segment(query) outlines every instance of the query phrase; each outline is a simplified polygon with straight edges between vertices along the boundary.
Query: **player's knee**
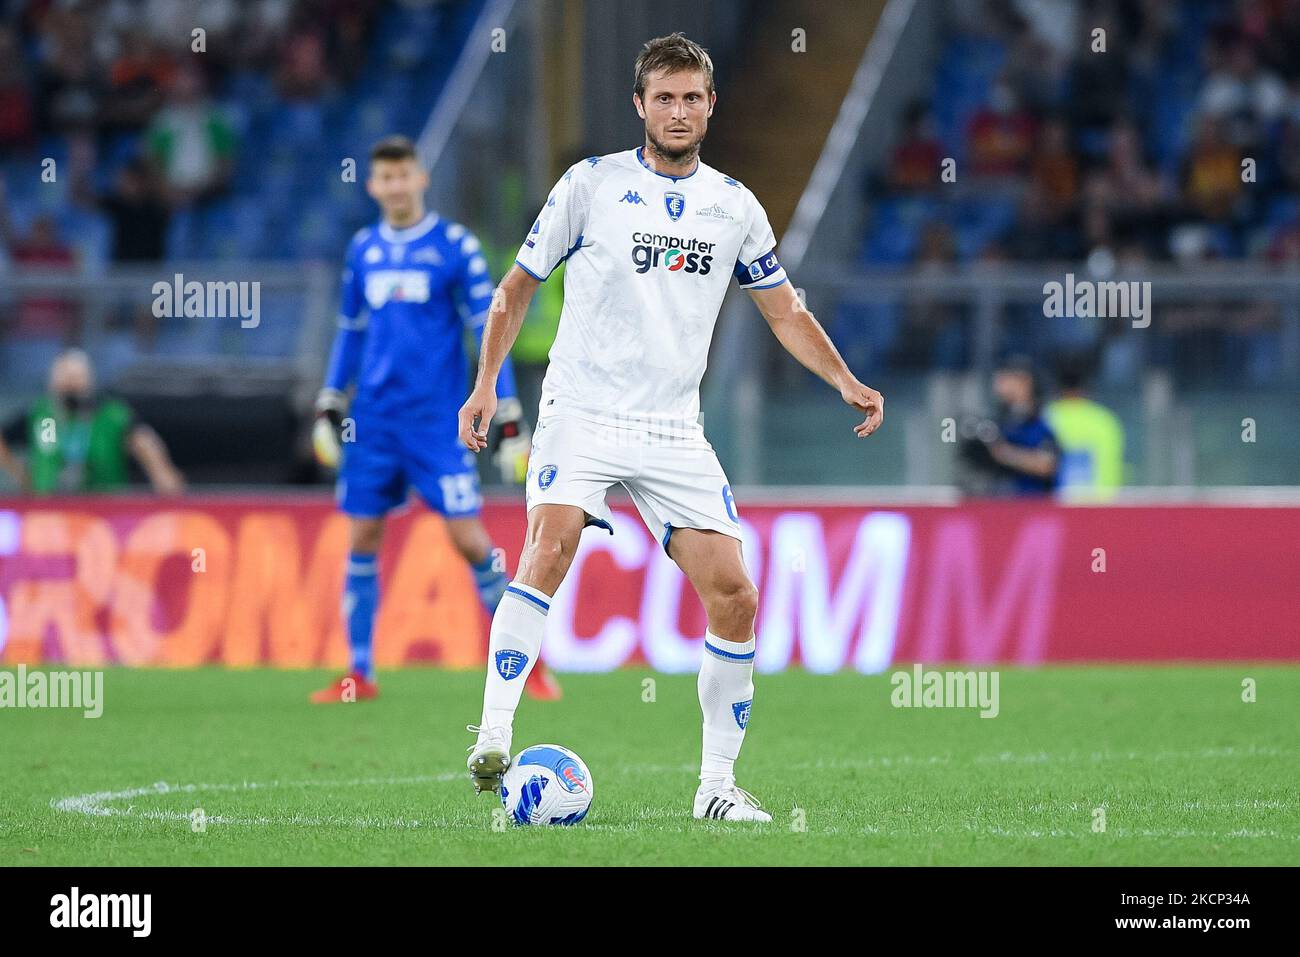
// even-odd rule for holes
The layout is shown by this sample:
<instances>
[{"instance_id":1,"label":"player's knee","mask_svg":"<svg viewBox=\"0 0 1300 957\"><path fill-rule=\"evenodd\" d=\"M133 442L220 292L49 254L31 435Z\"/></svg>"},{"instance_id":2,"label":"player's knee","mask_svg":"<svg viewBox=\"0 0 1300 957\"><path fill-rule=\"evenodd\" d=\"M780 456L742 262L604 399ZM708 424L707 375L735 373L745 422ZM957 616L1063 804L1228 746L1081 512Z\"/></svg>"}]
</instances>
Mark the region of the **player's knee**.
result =
<instances>
[{"instance_id":1,"label":"player's knee","mask_svg":"<svg viewBox=\"0 0 1300 957\"><path fill-rule=\"evenodd\" d=\"M719 618L728 622L731 627L750 631L757 614L759 597L757 588L746 577L727 580L719 584L713 591L710 611Z\"/></svg>"},{"instance_id":2,"label":"player's knee","mask_svg":"<svg viewBox=\"0 0 1300 957\"><path fill-rule=\"evenodd\" d=\"M567 571L575 550L561 537L542 534L529 541L525 547L521 568L530 580L528 583L547 590L557 587Z\"/></svg>"},{"instance_id":3,"label":"player's knee","mask_svg":"<svg viewBox=\"0 0 1300 957\"><path fill-rule=\"evenodd\" d=\"M377 553L382 545L383 531L383 519L354 519L351 524L350 544L353 551L367 553Z\"/></svg>"}]
</instances>

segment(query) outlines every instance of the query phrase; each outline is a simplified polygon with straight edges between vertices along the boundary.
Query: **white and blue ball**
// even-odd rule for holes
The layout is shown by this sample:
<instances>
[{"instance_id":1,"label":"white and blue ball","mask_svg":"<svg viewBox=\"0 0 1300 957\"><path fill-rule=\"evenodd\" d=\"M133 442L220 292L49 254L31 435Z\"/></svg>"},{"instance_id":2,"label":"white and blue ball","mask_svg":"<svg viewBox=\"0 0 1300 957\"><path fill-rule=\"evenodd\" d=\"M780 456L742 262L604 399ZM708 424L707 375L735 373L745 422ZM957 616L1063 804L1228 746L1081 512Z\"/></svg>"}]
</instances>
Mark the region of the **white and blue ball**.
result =
<instances>
[{"instance_id":1,"label":"white and blue ball","mask_svg":"<svg viewBox=\"0 0 1300 957\"><path fill-rule=\"evenodd\" d=\"M517 755L501 779L500 796L506 811L515 825L573 825L583 820L588 812L593 796L593 781L588 768L577 754L559 745L543 744L526 748Z\"/></svg>"}]
</instances>

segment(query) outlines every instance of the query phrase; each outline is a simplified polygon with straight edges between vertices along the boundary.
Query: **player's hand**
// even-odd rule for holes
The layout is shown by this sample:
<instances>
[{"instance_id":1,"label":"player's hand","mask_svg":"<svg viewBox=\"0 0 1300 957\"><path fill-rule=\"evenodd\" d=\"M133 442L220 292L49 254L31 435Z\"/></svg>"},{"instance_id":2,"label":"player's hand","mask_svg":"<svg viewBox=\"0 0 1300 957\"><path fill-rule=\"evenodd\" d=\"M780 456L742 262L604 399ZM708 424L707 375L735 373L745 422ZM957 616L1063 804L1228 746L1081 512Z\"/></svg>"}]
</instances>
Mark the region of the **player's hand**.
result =
<instances>
[{"instance_id":1,"label":"player's hand","mask_svg":"<svg viewBox=\"0 0 1300 957\"><path fill-rule=\"evenodd\" d=\"M343 418L347 407L347 396L337 389L325 388L320 391L315 402L316 419L313 425L312 439L314 452L317 460L322 466L333 469L338 467L341 457L341 438Z\"/></svg>"},{"instance_id":2,"label":"player's hand","mask_svg":"<svg viewBox=\"0 0 1300 957\"><path fill-rule=\"evenodd\" d=\"M528 458L531 448L531 434L524 418L522 405L517 398L500 399L497 412L498 424L496 451L493 456L494 463L500 470L504 483L521 484L526 479Z\"/></svg>"},{"instance_id":3,"label":"player's hand","mask_svg":"<svg viewBox=\"0 0 1300 957\"><path fill-rule=\"evenodd\" d=\"M846 403L865 413L866 417L863 422L853 428L855 433L859 438L870 436L883 422L884 401L883 396L877 391L855 380L841 389L841 396Z\"/></svg>"},{"instance_id":4,"label":"player's hand","mask_svg":"<svg viewBox=\"0 0 1300 957\"><path fill-rule=\"evenodd\" d=\"M459 439L468 449L476 453L487 447L488 428L497 408L497 401L493 387L485 389L476 388L461 408L458 415Z\"/></svg>"}]
</instances>

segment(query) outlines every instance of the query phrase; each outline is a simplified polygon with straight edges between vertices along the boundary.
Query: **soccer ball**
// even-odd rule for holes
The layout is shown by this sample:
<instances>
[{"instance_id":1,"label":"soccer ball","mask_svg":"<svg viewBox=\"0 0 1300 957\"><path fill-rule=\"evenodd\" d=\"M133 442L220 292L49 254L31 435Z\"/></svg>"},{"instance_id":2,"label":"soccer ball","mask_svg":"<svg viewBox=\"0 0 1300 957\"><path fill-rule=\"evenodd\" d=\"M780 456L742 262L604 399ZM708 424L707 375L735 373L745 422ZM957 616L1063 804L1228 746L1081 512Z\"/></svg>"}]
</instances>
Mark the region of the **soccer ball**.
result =
<instances>
[{"instance_id":1,"label":"soccer ball","mask_svg":"<svg viewBox=\"0 0 1300 957\"><path fill-rule=\"evenodd\" d=\"M583 820L589 810L593 795L593 781L588 768L579 756L564 747L552 744L530 746L519 753L501 779L500 796L506 811L515 825L573 825Z\"/></svg>"}]
</instances>

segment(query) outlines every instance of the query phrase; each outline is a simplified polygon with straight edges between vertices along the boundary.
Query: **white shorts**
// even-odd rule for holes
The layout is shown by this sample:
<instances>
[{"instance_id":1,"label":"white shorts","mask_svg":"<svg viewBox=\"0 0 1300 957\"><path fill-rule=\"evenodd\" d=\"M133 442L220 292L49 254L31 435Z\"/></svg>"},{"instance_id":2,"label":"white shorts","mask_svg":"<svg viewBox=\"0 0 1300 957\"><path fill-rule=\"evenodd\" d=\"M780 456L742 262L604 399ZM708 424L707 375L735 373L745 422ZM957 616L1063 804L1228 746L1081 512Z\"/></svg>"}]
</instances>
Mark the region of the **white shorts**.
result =
<instances>
[{"instance_id":1,"label":"white shorts","mask_svg":"<svg viewBox=\"0 0 1300 957\"><path fill-rule=\"evenodd\" d=\"M526 484L527 509L544 504L565 504L580 507L588 514L587 522L614 531L605 493L618 482L626 488L647 527L666 550L674 528L710 529L740 540L741 530L729 483L712 447L703 439L690 440L663 438L639 431L609 427L558 412L541 419L534 435Z\"/></svg>"}]
</instances>

